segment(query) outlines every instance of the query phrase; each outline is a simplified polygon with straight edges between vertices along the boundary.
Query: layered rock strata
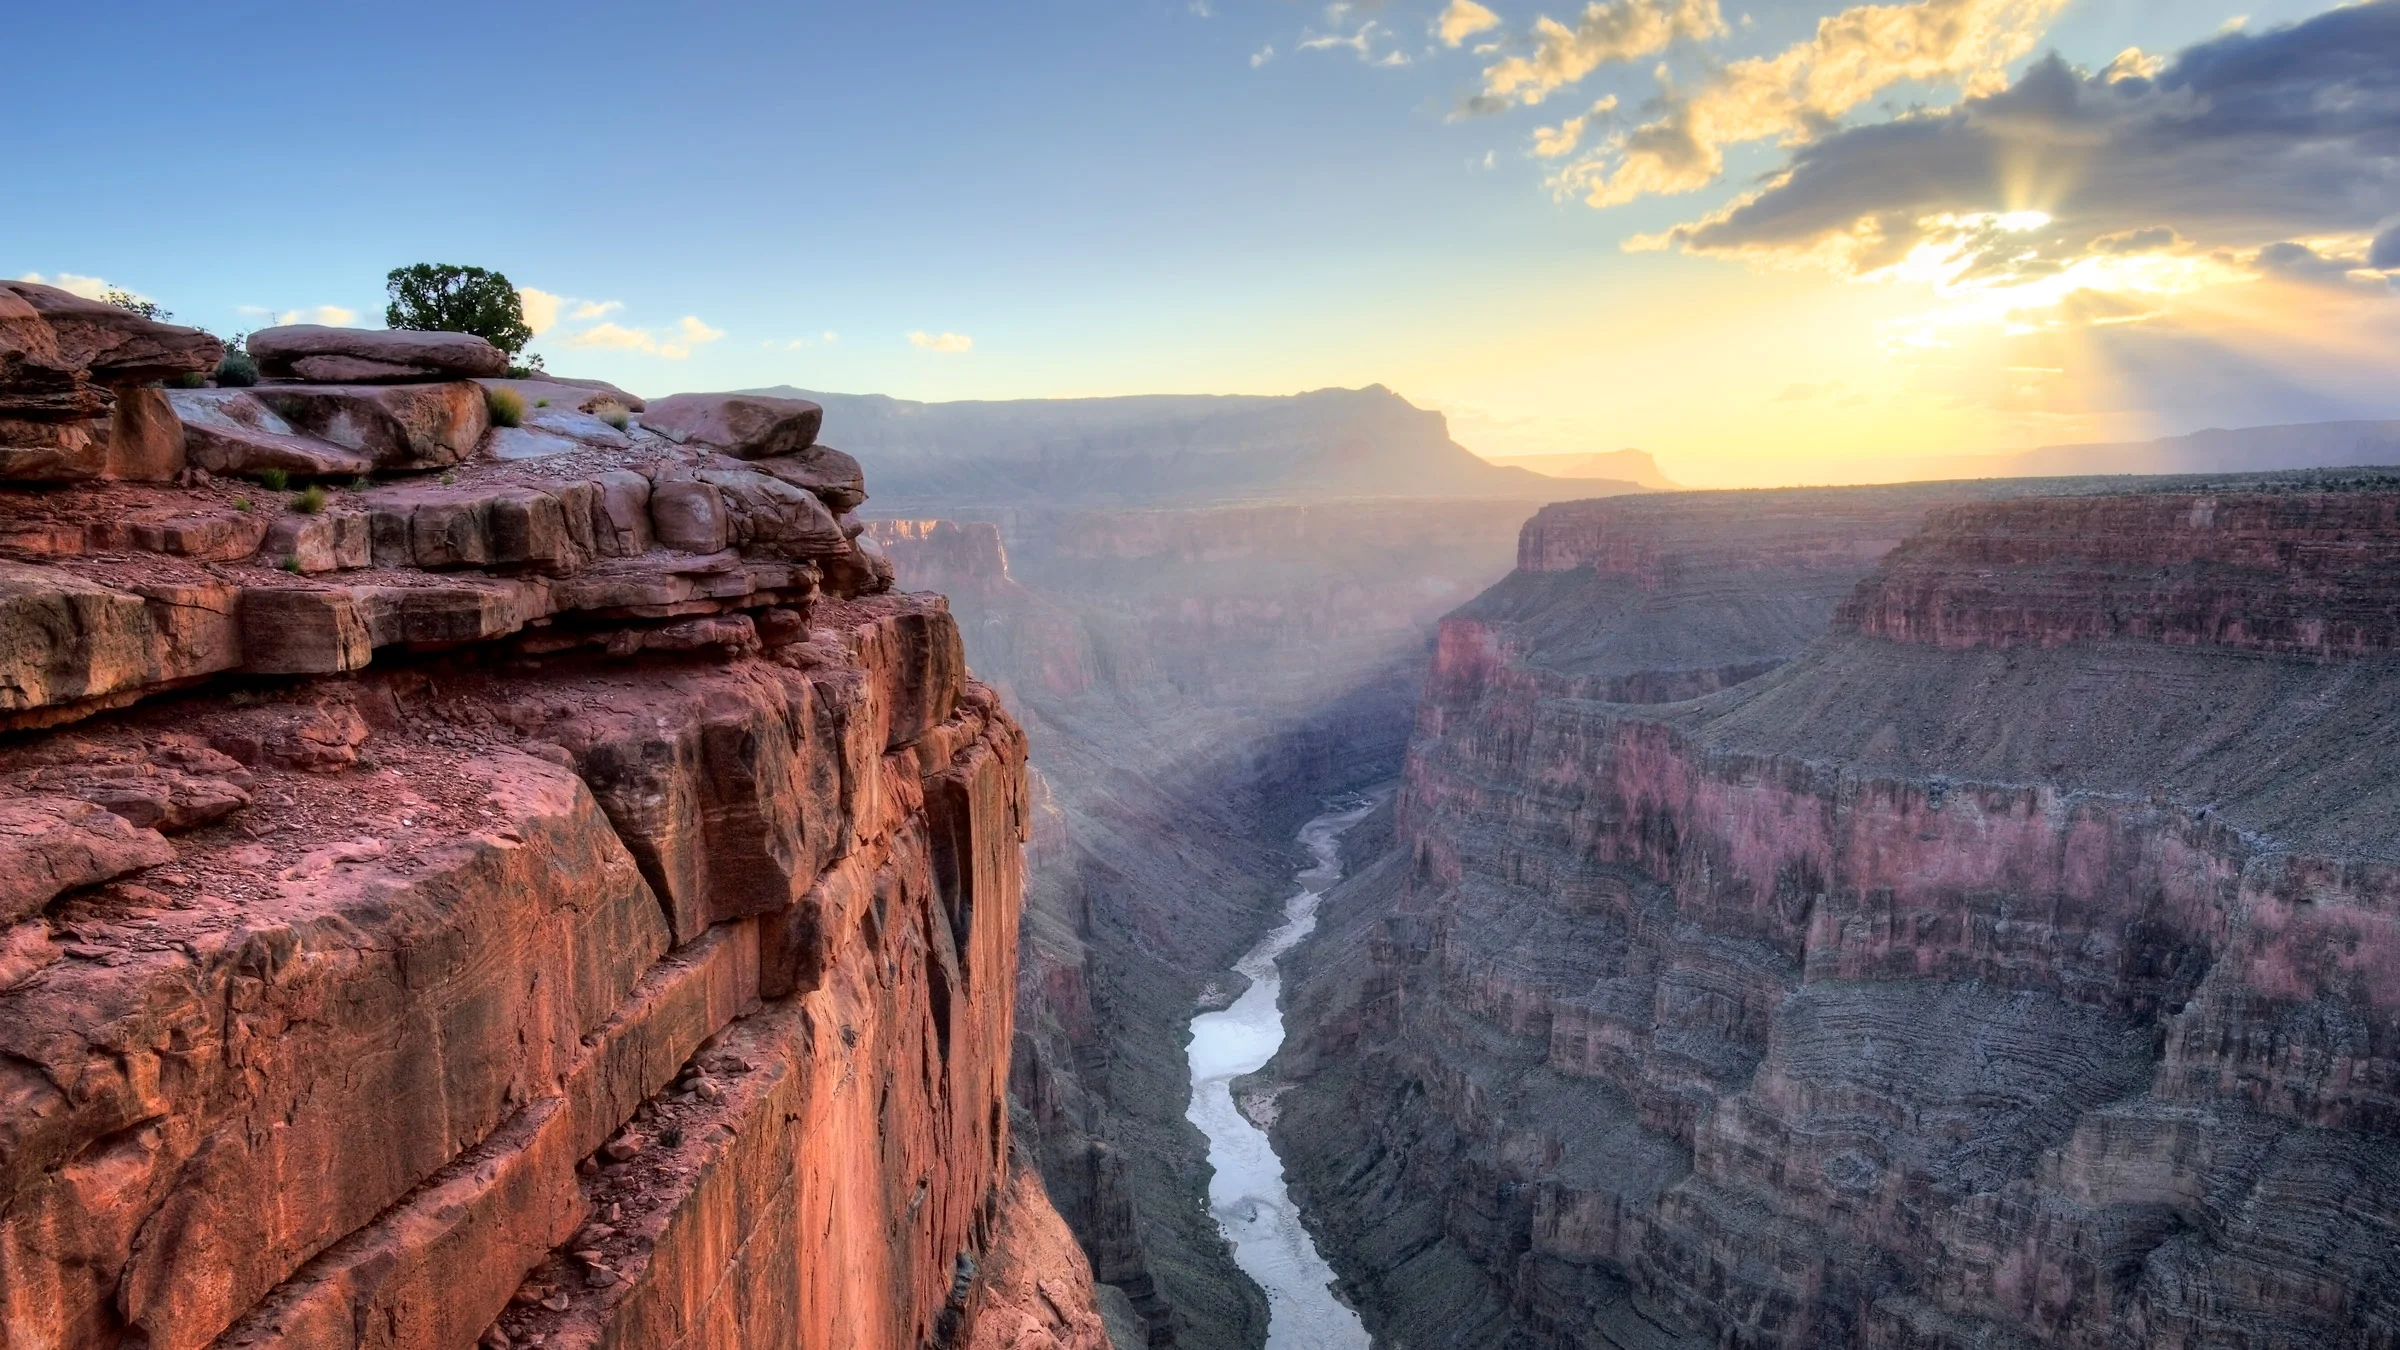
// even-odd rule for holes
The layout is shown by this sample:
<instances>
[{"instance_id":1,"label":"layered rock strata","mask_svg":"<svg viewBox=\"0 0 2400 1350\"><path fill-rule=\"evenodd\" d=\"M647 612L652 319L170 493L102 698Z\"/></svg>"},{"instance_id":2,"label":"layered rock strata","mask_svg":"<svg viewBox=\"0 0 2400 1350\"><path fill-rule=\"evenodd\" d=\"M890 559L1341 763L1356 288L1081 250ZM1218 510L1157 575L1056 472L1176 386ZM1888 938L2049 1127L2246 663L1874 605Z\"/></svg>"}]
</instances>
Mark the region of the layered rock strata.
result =
<instances>
[{"instance_id":1,"label":"layered rock strata","mask_svg":"<svg viewBox=\"0 0 2400 1350\"><path fill-rule=\"evenodd\" d=\"M2400 1343L2400 1147L2393 1144L2400 1049L2392 700L2400 480L2374 475L2209 482L1949 506L1848 591L1825 634L1770 672L1685 702L1635 702L1637 675L1738 665L1779 638L1691 636L1688 608L1591 608L1530 567L1445 624L1386 854L1360 862L1297 963L1276 1135L1330 1257L1380 1333L1416 1345L2031 1347L2386 1345ZM1651 499L1527 528L1527 560L1548 567L1567 523L1638 592L1680 552L1616 546ZM1726 595L1754 583L1683 554L1687 579ZM1694 511L1739 512L1741 494L1721 494Z\"/></svg>"},{"instance_id":2,"label":"layered rock strata","mask_svg":"<svg viewBox=\"0 0 2400 1350\"><path fill-rule=\"evenodd\" d=\"M968 678L955 625L939 596L892 596L820 496L649 437L507 464L477 449L445 483L377 477L303 504L243 483L19 489L5 493L7 710L20 732L0 742L0 1346L1093 1346L1088 1272L1051 1238L1059 1221L1012 1163L1006 1089L1027 805L1023 735L989 690Z\"/></svg>"}]
</instances>

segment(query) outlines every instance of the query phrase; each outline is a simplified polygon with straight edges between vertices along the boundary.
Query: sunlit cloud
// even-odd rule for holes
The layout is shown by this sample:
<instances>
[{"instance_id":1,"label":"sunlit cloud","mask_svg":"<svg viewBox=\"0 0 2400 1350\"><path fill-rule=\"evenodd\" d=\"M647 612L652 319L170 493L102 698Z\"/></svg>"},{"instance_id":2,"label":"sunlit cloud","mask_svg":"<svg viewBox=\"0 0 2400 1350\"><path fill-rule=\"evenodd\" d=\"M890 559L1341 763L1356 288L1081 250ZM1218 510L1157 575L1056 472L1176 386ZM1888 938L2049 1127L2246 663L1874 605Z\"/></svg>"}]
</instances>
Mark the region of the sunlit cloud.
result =
<instances>
[{"instance_id":1,"label":"sunlit cloud","mask_svg":"<svg viewBox=\"0 0 2400 1350\"><path fill-rule=\"evenodd\" d=\"M21 275L18 280L40 285L48 285L86 299L98 300L104 298L110 291L125 289L114 286L101 278L66 272L47 275L37 272L29 272ZM149 297L134 293L137 299L148 299Z\"/></svg>"},{"instance_id":2,"label":"sunlit cloud","mask_svg":"<svg viewBox=\"0 0 2400 1350\"><path fill-rule=\"evenodd\" d=\"M711 326L694 316L686 315L673 328L663 333L605 322L566 338L568 346L638 352L671 360L681 360L690 357L694 348L715 342L725 336L725 331Z\"/></svg>"},{"instance_id":3,"label":"sunlit cloud","mask_svg":"<svg viewBox=\"0 0 2400 1350\"><path fill-rule=\"evenodd\" d=\"M518 291L526 322L537 337L555 328L561 321L586 322L602 318L624 308L622 302L613 300L597 301L555 294L533 287L520 287Z\"/></svg>"},{"instance_id":4,"label":"sunlit cloud","mask_svg":"<svg viewBox=\"0 0 2400 1350\"><path fill-rule=\"evenodd\" d=\"M1587 128L1595 118L1605 119L1613 113L1619 103L1613 94L1597 101L1587 113L1568 119L1555 127L1539 127L1535 129L1532 148L1535 156L1547 159L1559 158L1573 153L1579 146Z\"/></svg>"},{"instance_id":5,"label":"sunlit cloud","mask_svg":"<svg viewBox=\"0 0 2400 1350\"><path fill-rule=\"evenodd\" d=\"M1821 20L1813 36L1775 55L1745 59L1718 67L1688 89L1663 81L1653 119L1616 136L1553 175L1552 190L1601 208L1647 196L1689 193L1719 181L1727 147L1765 140L1806 142L1861 105L1901 82L1956 83L1975 93L1995 89L2008 65L2032 50L2042 31L2068 0L1916 0L1909 4L1856 6ZM1502 83L1487 72L1486 98L1548 89L1529 66L1520 85L1514 72ZM1555 69L1561 83L1579 79L1593 67L1578 60Z\"/></svg>"},{"instance_id":6,"label":"sunlit cloud","mask_svg":"<svg viewBox=\"0 0 2400 1350\"><path fill-rule=\"evenodd\" d=\"M1499 27L1502 21L1496 13L1473 0L1451 0L1435 20L1435 31L1440 40L1449 48L1458 48L1470 37Z\"/></svg>"},{"instance_id":7,"label":"sunlit cloud","mask_svg":"<svg viewBox=\"0 0 2400 1350\"><path fill-rule=\"evenodd\" d=\"M1272 44L1268 44L1250 56L1249 61L1251 68L1256 69L1273 60L1276 54L1276 49Z\"/></svg>"},{"instance_id":8,"label":"sunlit cloud","mask_svg":"<svg viewBox=\"0 0 2400 1350\"><path fill-rule=\"evenodd\" d=\"M1727 31L1716 0L1597 0L1587 6L1573 28L1544 15L1536 20L1530 39L1531 52L1494 62L1482 72L1482 88L1461 109L1469 113L1496 113L1515 105L1535 106L1559 90L1576 83L1604 65L1633 60L1662 51L1677 39L1703 39L1722 35Z\"/></svg>"},{"instance_id":9,"label":"sunlit cloud","mask_svg":"<svg viewBox=\"0 0 2400 1350\"><path fill-rule=\"evenodd\" d=\"M961 354L970 351L973 346L973 339L965 335L947 331L936 334L918 330L908 334L908 341L918 349L941 354Z\"/></svg>"},{"instance_id":10,"label":"sunlit cloud","mask_svg":"<svg viewBox=\"0 0 2400 1350\"><path fill-rule=\"evenodd\" d=\"M519 287L517 292L525 322L535 336L539 336L555 327L559 319L563 297L534 287Z\"/></svg>"},{"instance_id":11,"label":"sunlit cloud","mask_svg":"<svg viewBox=\"0 0 2400 1350\"><path fill-rule=\"evenodd\" d=\"M1346 49L1353 52L1362 62L1376 67L1393 68L1410 65L1412 59L1396 47L1379 53L1376 49L1379 44L1390 37L1389 31L1376 21L1368 20L1360 24L1355 32L1307 35L1297 44L1297 51L1312 51ZM1336 5L1328 8L1329 17L1336 18L1348 10L1348 6Z\"/></svg>"}]
</instances>

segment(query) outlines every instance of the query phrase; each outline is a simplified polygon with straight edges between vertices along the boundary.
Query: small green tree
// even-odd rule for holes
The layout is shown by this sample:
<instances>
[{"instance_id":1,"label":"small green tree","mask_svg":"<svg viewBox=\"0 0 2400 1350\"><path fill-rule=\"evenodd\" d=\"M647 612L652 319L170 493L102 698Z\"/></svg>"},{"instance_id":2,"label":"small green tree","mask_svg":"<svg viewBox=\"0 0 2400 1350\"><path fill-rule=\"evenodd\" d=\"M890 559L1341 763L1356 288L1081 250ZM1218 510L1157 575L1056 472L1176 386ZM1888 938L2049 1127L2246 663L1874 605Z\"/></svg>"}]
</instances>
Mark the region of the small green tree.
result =
<instances>
[{"instance_id":1,"label":"small green tree","mask_svg":"<svg viewBox=\"0 0 2400 1350\"><path fill-rule=\"evenodd\" d=\"M155 322L167 322L174 316L154 301L144 299L122 289L110 289L101 297L104 303L128 311Z\"/></svg>"},{"instance_id":2,"label":"small green tree","mask_svg":"<svg viewBox=\"0 0 2400 1350\"><path fill-rule=\"evenodd\" d=\"M394 269L387 276L388 303L385 318L389 328L469 333L480 336L513 357L534 335L524 318L521 297L504 274L477 267L422 263Z\"/></svg>"}]
</instances>

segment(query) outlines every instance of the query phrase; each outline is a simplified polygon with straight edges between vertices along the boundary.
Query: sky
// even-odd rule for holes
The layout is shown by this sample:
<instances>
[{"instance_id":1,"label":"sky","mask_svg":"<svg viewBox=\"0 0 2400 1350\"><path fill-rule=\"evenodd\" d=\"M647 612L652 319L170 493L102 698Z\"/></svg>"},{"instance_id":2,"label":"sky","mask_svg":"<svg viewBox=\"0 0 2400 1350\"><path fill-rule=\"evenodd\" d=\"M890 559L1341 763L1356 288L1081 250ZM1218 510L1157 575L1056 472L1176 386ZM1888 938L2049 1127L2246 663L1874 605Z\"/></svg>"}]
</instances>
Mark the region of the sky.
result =
<instances>
[{"instance_id":1,"label":"sky","mask_svg":"<svg viewBox=\"0 0 2400 1350\"><path fill-rule=\"evenodd\" d=\"M262 4L18 3L11 17L15 105L39 111L51 134L12 138L0 274L130 290L220 334L291 321L381 323L384 273L420 260L494 267L520 287L549 368L655 393L779 384L935 400L1173 392L1270 393L1381 383L1448 415L1461 443L1494 456L1646 447L1678 480L1700 486L1843 481L1937 473L1940 456L2233 426L2400 415L2400 0L1901 0L1858 6L1803 0L1043 0L1014 4Z\"/></svg>"}]
</instances>

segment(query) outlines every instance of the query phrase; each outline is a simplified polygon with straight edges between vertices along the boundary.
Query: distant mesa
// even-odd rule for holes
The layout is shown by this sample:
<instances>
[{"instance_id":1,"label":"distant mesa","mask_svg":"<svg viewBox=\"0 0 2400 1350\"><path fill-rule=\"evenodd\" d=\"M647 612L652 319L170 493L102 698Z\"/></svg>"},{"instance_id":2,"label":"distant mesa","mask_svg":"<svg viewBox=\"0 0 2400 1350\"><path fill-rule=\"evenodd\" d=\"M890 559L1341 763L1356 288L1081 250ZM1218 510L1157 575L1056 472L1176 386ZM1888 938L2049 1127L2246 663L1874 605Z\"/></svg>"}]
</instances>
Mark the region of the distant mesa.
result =
<instances>
[{"instance_id":1,"label":"distant mesa","mask_svg":"<svg viewBox=\"0 0 2400 1350\"><path fill-rule=\"evenodd\" d=\"M888 510L972 500L991 507L1060 505L1127 507L1196 506L1240 501L1442 497L1541 502L1564 496L1609 496L1612 488L1586 478L1565 489L1554 478L1481 459L1451 438L1446 419L1379 385L1360 389L1326 389L1285 396L1159 396L924 403L879 396L826 393L779 386L744 393L820 403L848 446L877 466L879 504ZM1612 491L1641 490L1628 480Z\"/></svg>"},{"instance_id":2,"label":"distant mesa","mask_svg":"<svg viewBox=\"0 0 2400 1350\"><path fill-rule=\"evenodd\" d=\"M1666 477L1648 451L1629 448L1616 451L1597 453L1559 453L1505 456L1485 456L1488 462L1501 466L1524 468L1551 478L1582 480L1609 480L1630 483L1642 488L1657 490L1676 490L1683 486Z\"/></svg>"}]
</instances>

